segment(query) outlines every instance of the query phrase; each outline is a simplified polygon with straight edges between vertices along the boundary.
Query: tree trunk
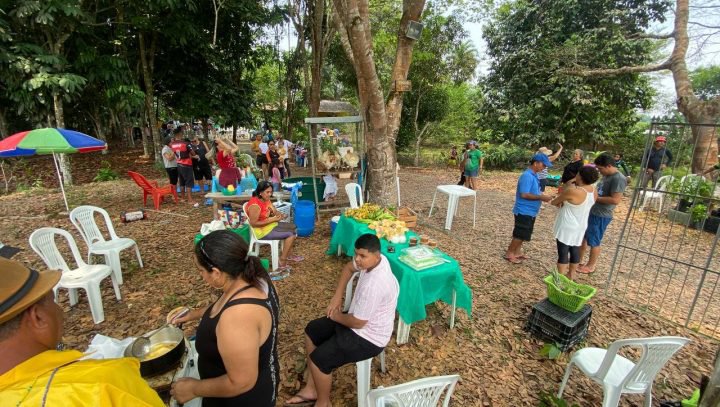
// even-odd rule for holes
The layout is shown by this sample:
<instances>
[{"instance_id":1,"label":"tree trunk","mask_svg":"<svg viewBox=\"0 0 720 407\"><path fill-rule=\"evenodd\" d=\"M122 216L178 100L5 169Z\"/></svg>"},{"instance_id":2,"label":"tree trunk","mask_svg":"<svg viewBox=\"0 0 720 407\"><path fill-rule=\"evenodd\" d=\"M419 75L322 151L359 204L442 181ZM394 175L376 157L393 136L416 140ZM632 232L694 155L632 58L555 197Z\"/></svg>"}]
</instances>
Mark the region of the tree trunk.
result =
<instances>
[{"instance_id":1,"label":"tree trunk","mask_svg":"<svg viewBox=\"0 0 720 407\"><path fill-rule=\"evenodd\" d=\"M139 36L140 59L142 72L142 76L145 89L145 103L146 117L151 137L154 143L154 158L157 163L161 161L160 153L162 146L158 132L155 119L153 114L154 96L153 74L154 64L154 56L158 34L154 33L149 51L146 47L144 33L140 31ZM149 144L143 132L143 140L144 156L149 158Z\"/></svg>"},{"instance_id":2,"label":"tree trunk","mask_svg":"<svg viewBox=\"0 0 720 407\"><path fill-rule=\"evenodd\" d=\"M717 351L714 363L714 369L709 379L709 381L704 391L701 399L697 407L715 407L720 405L720 351Z\"/></svg>"},{"instance_id":3,"label":"tree trunk","mask_svg":"<svg viewBox=\"0 0 720 407\"><path fill-rule=\"evenodd\" d=\"M5 114L6 109L0 108L0 140L8 136L7 120Z\"/></svg>"},{"instance_id":4,"label":"tree trunk","mask_svg":"<svg viewBox=\"0 0 720 407\"><path fill-rule=\"evenodd\" d=\"M369 9L368 0L334 0L335 7L351 48L358 84L358 89L362 113L366 120L366 132L368 167L368 191L373 200L382 205L390 205L396 202L397 197L394 192L396 159L395 141L399 127L403 100L402 93L392 90L386 107L384 100L384 96L375 66L372 48L372 35L370 30ZM406 80L412 56L413 41L405 37L405 31L410 20L419 21L425 4L425 0L404 0L402 16L398 33L398 47L392 74L392 81Z\"/></svg>"},{"instance_id":5,"label":"tree trunk","mask_svg":"<svg viewBox=\"0 0 720 407\"><path fill-rule=\"evenodd\" d=\"M430 125L430 123L425 123L422 130L418 133L417 132L417 126L415 126L416 128L416 132L415 153L414 166L417 167L420 165L419 163L421 144L425 134L427 130Z\"/></svg>"},{"instance_id":6,"label":"tree trunk","mask_svg":"<svg viewBox=\"0 0 720 407\"><path fill-rule=\"evenodd\" d=\"M97 105L96 104L90 117L92 122L95 129L95 136L104 141L107 145L107 137L102 125L102 118L99 112ZM102 155L106 155L109 149L104 149L101 153Z\"/></svg>"},{"instance_id":7,"label":"tree trunk","mask_svg":"<svg viewBox=\"0 0 720 407\"><path fill-rule=\"evenodd\" d=\"M233 134L232 136L232 140L234 144L237 144L237 125L235 124L233 124L232 129Z\"/></svg>"},{"instance_id":8,"label":"tree trunk","mask_svg":"<svg viewBox=\"0 0 720 407\"><path fill-rule=\"evenodd\" d=\"M58 163L64 185L69 186L73 183L70 158L67 154L58 154ZM58 93L53 93L53 102L56 126L59 128L65 128L63 103L62 99Z\"/></svg>"}]
</instances>

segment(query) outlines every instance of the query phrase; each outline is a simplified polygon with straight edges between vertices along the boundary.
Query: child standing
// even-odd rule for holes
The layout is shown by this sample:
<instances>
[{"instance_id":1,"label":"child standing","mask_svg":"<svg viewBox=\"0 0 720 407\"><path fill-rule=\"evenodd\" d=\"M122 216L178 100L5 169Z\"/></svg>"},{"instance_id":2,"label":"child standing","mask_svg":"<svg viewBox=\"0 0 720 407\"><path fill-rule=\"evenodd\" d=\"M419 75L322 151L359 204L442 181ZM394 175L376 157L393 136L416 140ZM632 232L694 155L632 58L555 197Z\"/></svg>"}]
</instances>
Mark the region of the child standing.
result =
<instances>
[{"instance_id":1,"label":"child standing","mask_svg":"<svg viewBox=\"0 0 720 407\"><path fill-rule=\"evenodd\" d=\"M275 158L272 162L271 167L271 182L273 186L273 191L278 192L281 190L282 175L280 169L281 164L279 159Z\"/></svg>"}]
</instances>

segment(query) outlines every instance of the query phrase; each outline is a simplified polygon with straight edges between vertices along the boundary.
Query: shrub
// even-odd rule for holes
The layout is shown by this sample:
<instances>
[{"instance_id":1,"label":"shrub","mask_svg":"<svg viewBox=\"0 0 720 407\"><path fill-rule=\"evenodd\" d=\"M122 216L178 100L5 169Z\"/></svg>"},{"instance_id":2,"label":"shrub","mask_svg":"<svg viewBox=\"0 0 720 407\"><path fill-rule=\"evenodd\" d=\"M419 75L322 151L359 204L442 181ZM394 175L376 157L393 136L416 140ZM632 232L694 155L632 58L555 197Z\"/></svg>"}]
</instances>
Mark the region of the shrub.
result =
<instances>
[{"instance_id":1,"label":"shrub","mask_svg":"<svg viewBox=\"0 0 720 407\"><path fill-rule=\"evenodd\" d=\"M529 161L532 155L531 151L521 147L507 143L497 145L485 144L481 145L480 149L485 153L484 160L486 168L491 169L511 170L524 167Z\"/></svg>"},{"instance_id":2,"label":"shrub","mask_svg":"<svg viewBox=\"0 0 720 407\"><path fill-rule=\"evenodd\" d=\"M118 175L115 171L113 171L108 161L102 161L101 166L97 174L93 180L95 182L102 182L120 179Z\"/></svg>"}]
</instances>

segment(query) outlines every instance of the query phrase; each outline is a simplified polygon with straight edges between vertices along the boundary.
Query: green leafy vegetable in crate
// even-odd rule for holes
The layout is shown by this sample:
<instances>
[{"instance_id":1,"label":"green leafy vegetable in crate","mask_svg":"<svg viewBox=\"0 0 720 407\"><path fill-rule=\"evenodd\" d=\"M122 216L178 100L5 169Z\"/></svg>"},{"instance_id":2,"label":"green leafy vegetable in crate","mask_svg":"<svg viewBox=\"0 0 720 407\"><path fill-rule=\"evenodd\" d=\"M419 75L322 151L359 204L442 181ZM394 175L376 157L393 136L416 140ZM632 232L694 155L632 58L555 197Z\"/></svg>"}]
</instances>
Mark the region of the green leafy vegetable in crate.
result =
<instances>
[{"instance_id":1,"label":"green leafy vegetable in crate","mask_svg":"<svg viewBox=\"0 0 720 407\"><path fill-rule=\"evenodd\" d=\"M569 279L565 276L557 272L554 268L544 280L547 286L548 297L551 302L556 305L571 312L577 312L581 310L585 304L597 292L594 287L587 285L579 284Z\"/></svg>"},{"instance_id":2,"label":"green leafy vegetable in crate","mask_svg":"<svg viewBox=\"0 0 720 407\"><path fill-rule=\"evenodd\" d=\"M568 279L561 279L560 274L557 269L551 270L551 274L553 278L553 283L562 291L568 294L576 296L586 296L594 291L591 287L580 285L572 284L568 284L564 281Z\"/></svg>"}]
</instances>

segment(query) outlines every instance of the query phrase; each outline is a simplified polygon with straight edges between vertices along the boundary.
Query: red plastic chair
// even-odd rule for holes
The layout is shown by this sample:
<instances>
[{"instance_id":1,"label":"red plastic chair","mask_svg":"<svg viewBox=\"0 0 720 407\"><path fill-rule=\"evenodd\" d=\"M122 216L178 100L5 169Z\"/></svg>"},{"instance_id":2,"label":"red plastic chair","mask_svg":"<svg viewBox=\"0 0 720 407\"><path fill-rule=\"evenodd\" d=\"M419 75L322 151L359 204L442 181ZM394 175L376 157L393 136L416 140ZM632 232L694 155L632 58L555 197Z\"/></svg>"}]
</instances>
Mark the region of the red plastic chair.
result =
<instances>
[{"instance_id":1,"label":"red plastic chair","mask_svg":"<svg viewBox=\"0 0 720 407\"><path fill-rule=\"evenodd\" d=\"M147 196L151 194L154 204L155 210L159 210L162 197L166 195L173 195L176 203L178 203L178 199L176 187L170 184L163 187L159 187L157 181L150 181L142 175L132 171L128 171L128 175L134 180L136 184L142 188L143 192L143 205L146 206Z\"/></svg>"}]
</instances>

